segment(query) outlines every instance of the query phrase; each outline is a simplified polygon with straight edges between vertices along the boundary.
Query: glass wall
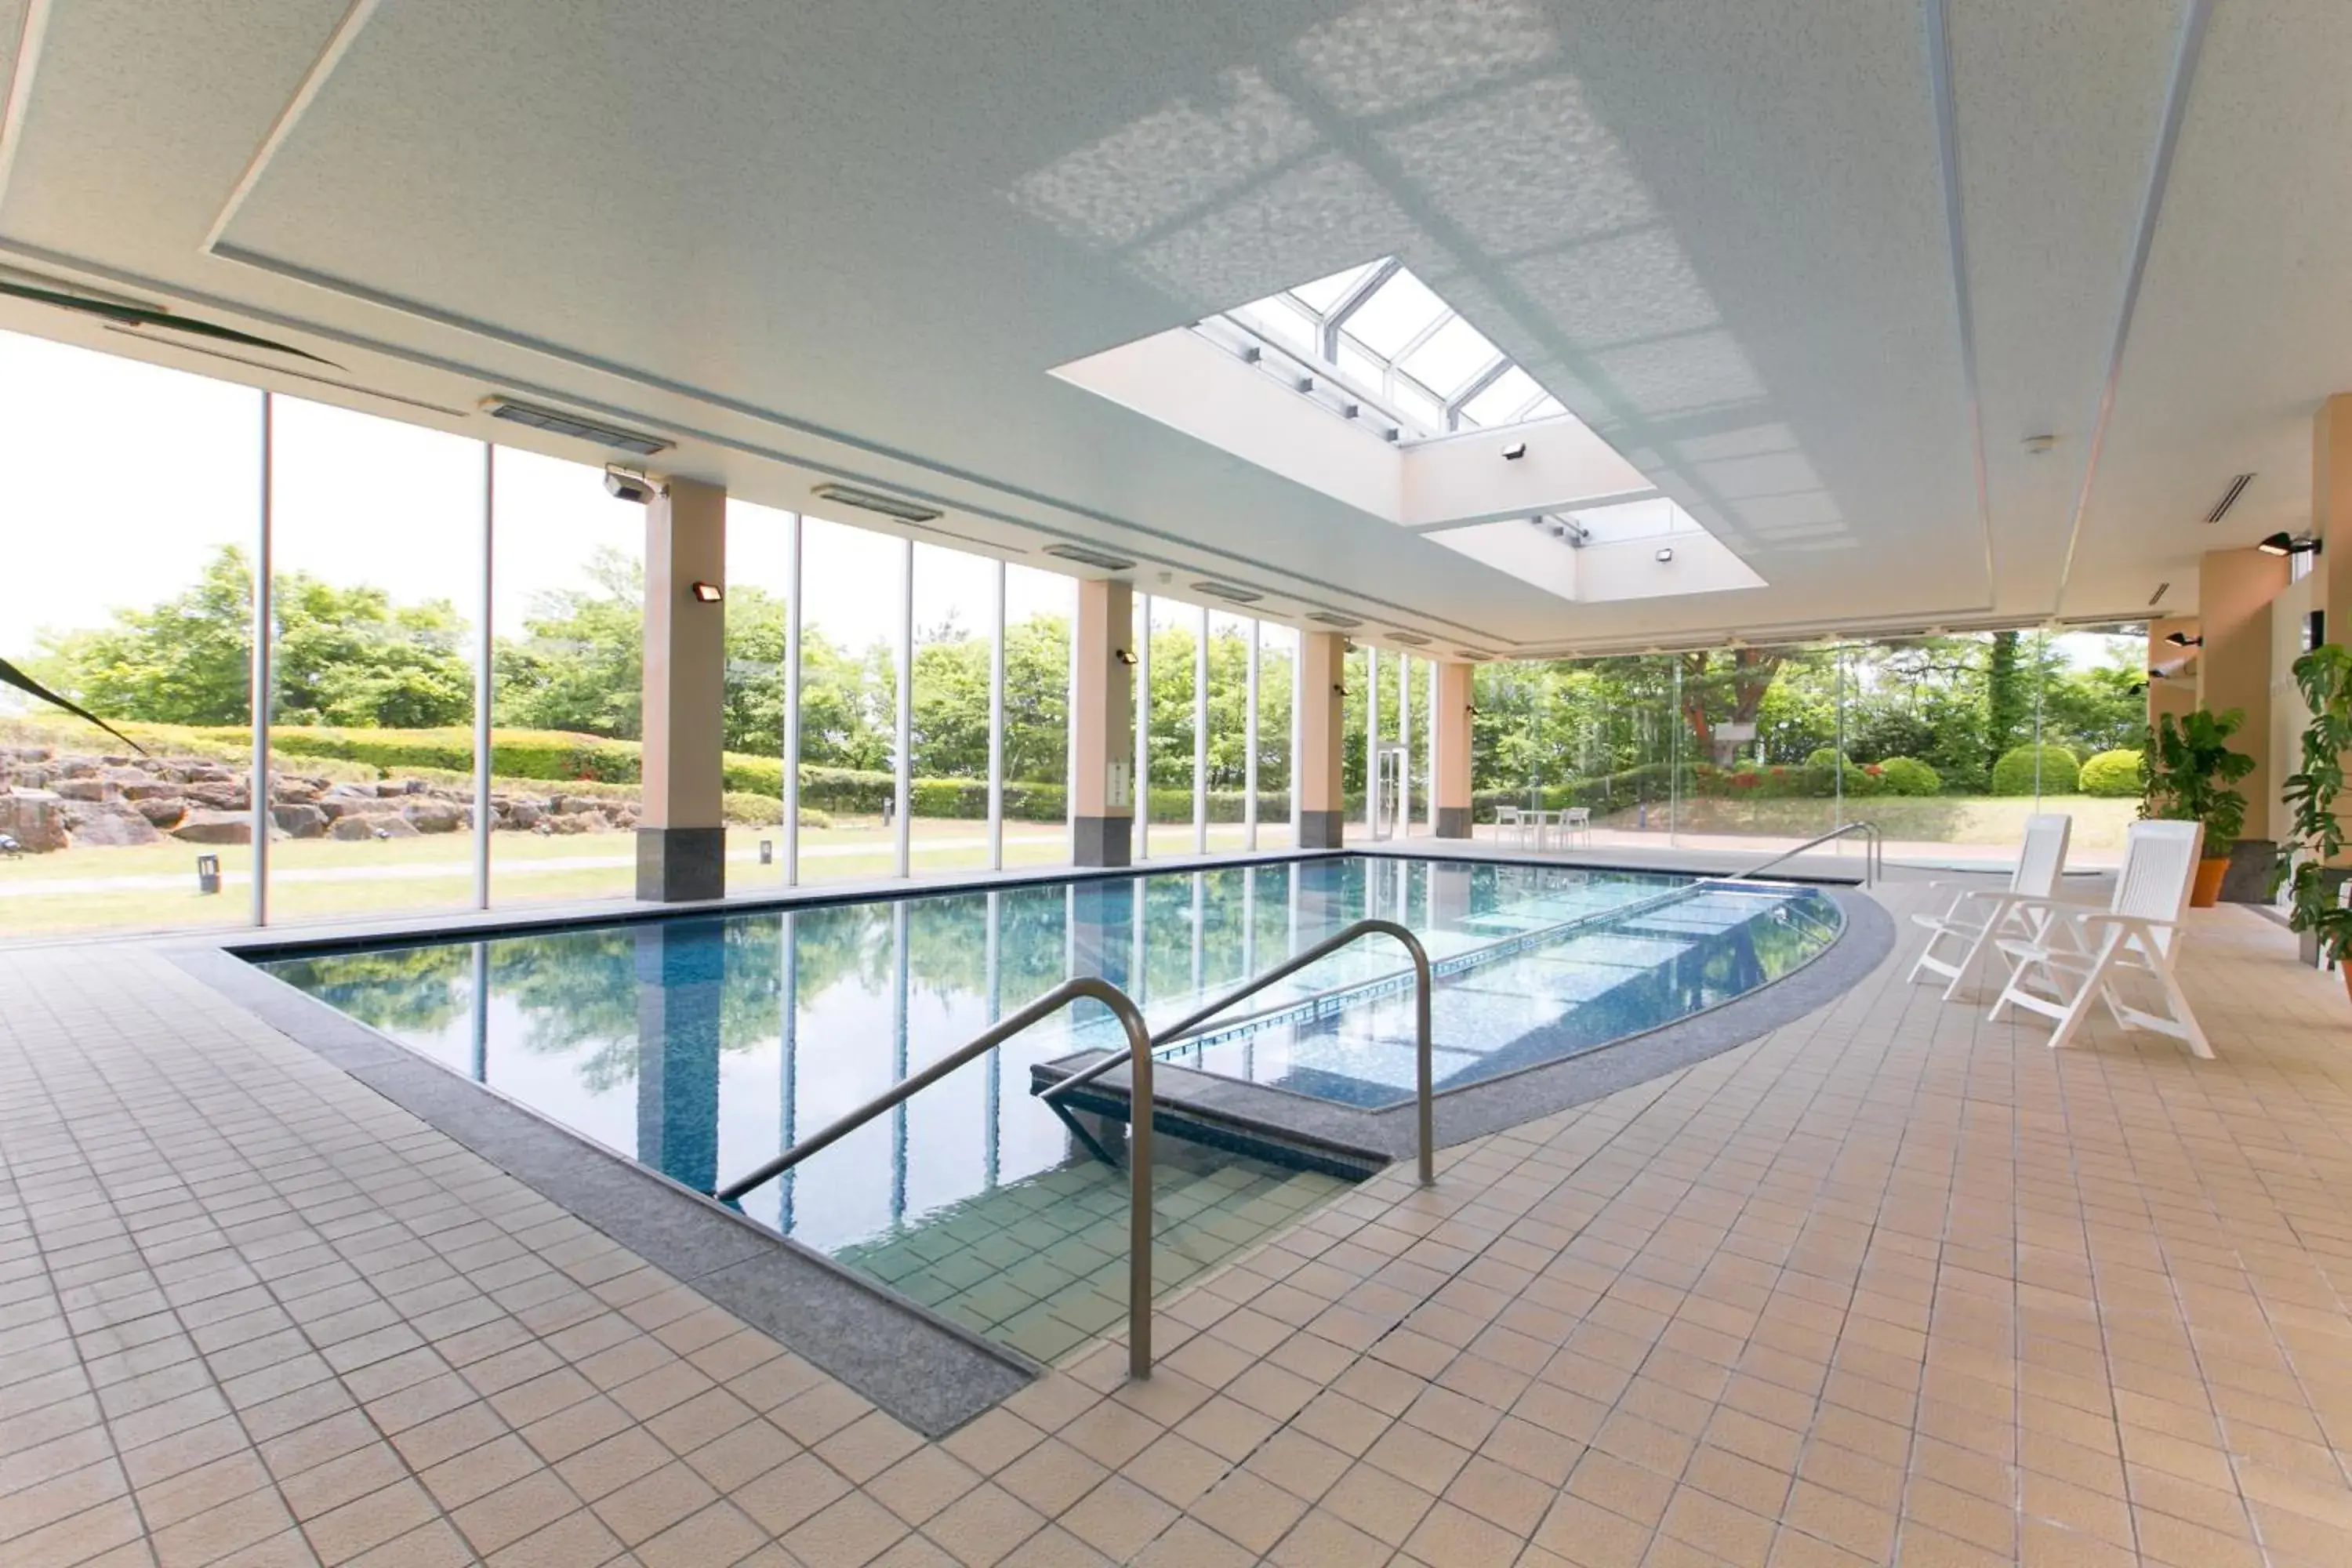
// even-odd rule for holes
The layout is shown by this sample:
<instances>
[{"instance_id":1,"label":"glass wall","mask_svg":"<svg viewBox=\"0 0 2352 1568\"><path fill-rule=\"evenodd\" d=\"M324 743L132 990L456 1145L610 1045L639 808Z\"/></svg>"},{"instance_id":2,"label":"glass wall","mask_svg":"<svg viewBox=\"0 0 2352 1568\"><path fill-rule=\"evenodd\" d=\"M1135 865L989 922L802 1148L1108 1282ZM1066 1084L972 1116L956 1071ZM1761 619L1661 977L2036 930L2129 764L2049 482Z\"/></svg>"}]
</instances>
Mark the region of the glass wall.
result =
<instances>
[{"instance_id":1,"label":"glass wall","mask_svg":"<svg viewBox=\"0 0 2352 1568\"><path fill-rule=\"evenodd\" d=\"M1149 818L1153 856L1190 854L1194 850L1195 679L1201 612L1192 605L1160 597L1147 600L1150 632Z\"/></svg>"},{"instance_id":2,"label":"glass wall","mask_svg":"<svg viewBox=\"0 0 2352 1568\"><path fill-rule=\"evenodd\" d=\"M995 644L999 629L1001 565L995 561L919 542L913 547L914 616L912 742L913 866L916 873L986 867L990 862L989 820L992 738L996 731L991 700Z\"/></svg>"},{"instance_id":3,"label":"glass wall","mask_svg":"<svg viewBox=\"0 0 2352 1568\"><path fill-rule=\"evenodd\" d=\"M1244 795L1250 737L1248 731L1248 670L1250 637L1255 623L1237 616L1213 611L1207 616L1208 639L1207 720L1202 783L1206 810L1206 846L1213 851L1230 852L1245 847Z\"/></svg>"},{"instance_id":4,"label":"glass wall","mask_svg":"<svg viewBox=\"0 0 2352 1568\"><path fill-rule=\"evenodd\" d=\"M286 396L273 399L270 805L273 826L268 914L272 921L471 907L476 900L474 706L481 612L485 447L466 438Z\"/></svg>"},{"instance_id":5,"label":"glass wall","mask_svg":"<svg viewBox=\"0 0 2352 1568\"><path fill-rule=\"evenodd\" d=\"M1077 589L1074 579L1018 565L1005 566L1006 620L1003 741L1004 787L1003 834L1005 865L1046 865L1068 862L1071 853L1066 817L1069 756L1069 687Z\"/></svg>"},{"instance_id":6,"label":"glass wall","mask_svg":"<svg viewBox=\"0 0 2352 1568\"><path fill-rule=\"evenodd\" d=\"M634 897L642 682L645 508L608 495L599 468L501 447L493 464L493 742L491 890L493 903Z\"/></svg>"},{"instance_id":7,"label":"glass wall","mask_svg":"<svg viewBox=\"0 0 2352 1568\"><path fill-rule=\"evenodd\" d=\"M783 784L793 580L799 521L796 515L730 497L726 513L724 730L724 805L727 828L727 885L730 890L772 890L785 884L792 844L785 829Z\"/></svg>"},{"instance_id":8,"label":"glass wall","mask_svg":"<svg viewBox=\"0 0 2352 1568\"><path fill-rule=\"evenodd\" d=\"M262 395L252 390L13 334L0 333L0 459L9 471L5 570L0 570L0 655L140 741L144 755L103 731L0 687L0 938L32 940L96 930L239 924L252 919L250 671L260 495ZM209 857L218 877L200 881L199 865Z\"/></svg>"},{"instance_id":9,"label":"glass wall","mask_svg":"<svg viewBox=\"0 0 2352 1568\"><path fill-rule=\"evenodd\" d=\"M904 615L907 543L900 539L806 516L803 524L803 615L801 741L802 805L799 879L804 883L890 876L896 868L896 652Z\"/></svg>"},{"instance_id":10,"label":"glass wall","mask_svg":"<svg viewBox=\"0 0 2352 1568\"><path fill-rule=\"evenodd\" d=\"M1291 627L1263 622L1254 623L1259 640L1259 689L1255 749L1257 761L1257 846L1261 848L1283 848L1296 843L1292 792L1297 720L1295 682L1299 633Z\"/></svg>"}]
</instances>

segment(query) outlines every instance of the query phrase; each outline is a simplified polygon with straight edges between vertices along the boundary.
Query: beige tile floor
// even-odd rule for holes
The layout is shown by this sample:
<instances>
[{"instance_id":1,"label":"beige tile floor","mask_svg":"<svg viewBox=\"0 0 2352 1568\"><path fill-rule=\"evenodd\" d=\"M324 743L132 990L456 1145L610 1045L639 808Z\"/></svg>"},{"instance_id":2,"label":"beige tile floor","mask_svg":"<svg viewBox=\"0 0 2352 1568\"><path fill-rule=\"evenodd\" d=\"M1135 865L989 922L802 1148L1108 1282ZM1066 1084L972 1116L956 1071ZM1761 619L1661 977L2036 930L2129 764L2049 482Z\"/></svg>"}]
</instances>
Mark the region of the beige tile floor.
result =
<instances>
[{"instance_id":1,"label":"beige tile floor","mask_svg":"<svg viewBox=\"0 0 2352 1568\"><path fill-rule=\"evenodd\" d=\"M2286 935L2247 910L2198 917L2187 970L2221 1059L2101 1027L2063 1057L1883 967L1835 1006L1685 1072L1449 1152L1434 1194L1381 1176L1179 1296L1162 1314L1160 1375L1129 1386L1104 1348L934 1445L138 948L56 948L0 958L0 1564L142 1563L859 1564L1611 1564L2333 1563L2352 1561L2352 1007L2336 980L2296 969Z\"/></svg>"}]
</instances>

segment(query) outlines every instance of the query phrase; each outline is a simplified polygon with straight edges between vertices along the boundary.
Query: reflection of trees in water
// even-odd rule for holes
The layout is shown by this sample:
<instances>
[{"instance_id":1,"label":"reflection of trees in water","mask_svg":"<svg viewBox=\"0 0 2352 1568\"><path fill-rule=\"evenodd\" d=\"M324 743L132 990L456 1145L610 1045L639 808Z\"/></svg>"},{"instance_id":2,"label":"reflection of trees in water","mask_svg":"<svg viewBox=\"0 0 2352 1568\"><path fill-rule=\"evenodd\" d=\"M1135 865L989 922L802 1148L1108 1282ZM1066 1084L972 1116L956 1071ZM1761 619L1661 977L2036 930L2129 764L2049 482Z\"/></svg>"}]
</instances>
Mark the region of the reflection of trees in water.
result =
<instances>
[{"instance_id":1,"label":"reflection of trees in water","mask_svg":"<svg viewBox=\"0 0 2352 1568\"><path fill-rule=\"evenodd\" d=\"M471 945L460 944L383 950L278 962L267 966L274 975L360 1021L394 1036L439 1034L465 1012L471 996Z\"/></svg>"}]
</instances>

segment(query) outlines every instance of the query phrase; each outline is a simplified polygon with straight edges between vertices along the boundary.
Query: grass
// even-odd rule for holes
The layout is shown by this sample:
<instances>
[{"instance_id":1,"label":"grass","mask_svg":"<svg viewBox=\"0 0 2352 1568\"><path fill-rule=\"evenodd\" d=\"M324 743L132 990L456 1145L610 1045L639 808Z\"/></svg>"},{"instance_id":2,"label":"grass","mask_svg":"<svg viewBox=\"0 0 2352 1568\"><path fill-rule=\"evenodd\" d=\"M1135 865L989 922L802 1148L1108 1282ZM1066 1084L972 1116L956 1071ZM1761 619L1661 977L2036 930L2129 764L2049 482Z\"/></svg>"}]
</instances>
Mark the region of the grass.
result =
<instances>
[{"instance_id":1,"label":"grass","mask_svg":"<svg viewBox=\"0 0 2352 1568\"><path fill-rule=\"evenodd\" d=\"M2063 813L2074 817L2071 845L2075 851L2121 852L2129 824L2137 817L2137 800L2074 795L2034 798L1977 796L1901 797L1881 796L1844 801L1842 820L1874 822L1893 845L2013 846L2022 839L2026 817L2040 813ZM1676 833L1708 836L1746 836L1799 840L1830 829L1839 819L1835 802L1821 799L1745 800L1700 799L1677 802L1672 819ZM1630 810L1614 814L1595 826L1615 828L1633 828L1639 813ZM1664 807L1651 806L1649 829L1660 830Z\"/></svg>"},{"instance_id":2,"label":"grass","mask_svg":"<svg viewBox=\"0 0 2352 1568\"><path fill-rule=\"evenodd\" d=\"M242 924L249 917L252 856L245 846L207 847L174 841L141 847L85 848L0 861L0 942L85 933L216 928ZM472 839L463 832L382 841L281 840L270 845L272 923L465 910L472 901ZM634 890L635 834L610 832L562 837L501 832L492 837L492 898L496 907L629 898ZM895 834L877 820L850 820L801 831L803 885L890 877L895 869ZM984 822L916 818L910 823L911 861L917 877L986 866ZM781 826L729 829L729 889L740 893L783 886L782 866L759 864L762 838L782 852ZM1068 837L1057 824L1007 823L1003 859L1012 868L1068 863ZM1161 857L1191 853L1193 830L1187 825L1152 828L1152 851ZM226 886L215 896L196 890L195 857L217 853ZM1244 839L1238 825L1213 825L1210 841L1213 849L1238 850ZM1265 828L1260 839L1268 848L1287 840L1286 824Z\"/></svg>"}]
</instances>

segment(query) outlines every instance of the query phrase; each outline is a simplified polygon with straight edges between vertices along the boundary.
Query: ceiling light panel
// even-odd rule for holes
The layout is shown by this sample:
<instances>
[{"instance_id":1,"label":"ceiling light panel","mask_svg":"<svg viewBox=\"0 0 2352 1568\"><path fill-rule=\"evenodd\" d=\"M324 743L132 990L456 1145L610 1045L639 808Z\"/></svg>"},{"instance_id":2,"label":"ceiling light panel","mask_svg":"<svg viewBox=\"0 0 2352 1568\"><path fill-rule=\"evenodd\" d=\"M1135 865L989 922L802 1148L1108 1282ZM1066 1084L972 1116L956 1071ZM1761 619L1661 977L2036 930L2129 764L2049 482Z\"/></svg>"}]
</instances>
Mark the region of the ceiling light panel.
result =
<instances>
[{"instance_id":1,"label":"ceiling light panel","mask_svg":"<svg viewBox=\"0 0 2352 1568\"><path fill-rule=\"evenodd\" d=\"M668 449L675 444L667 439L598 422L583 416L495 396L484 405L492 417L530 427L642 456L651 456Z\"/></svg>"},{"instance_id":2,"label":"ceiling light panel","mask_svg":"<svg viewBox=\"0 0 2352 1568\"><path fill-rule=\"evenodd\" d=\"M940 509L902 498L835 483L824 483L813 488L812 494L821 500L887 517L899 521L918 524L934 521L945 515Z\"/></svg>"}]
</instances>

